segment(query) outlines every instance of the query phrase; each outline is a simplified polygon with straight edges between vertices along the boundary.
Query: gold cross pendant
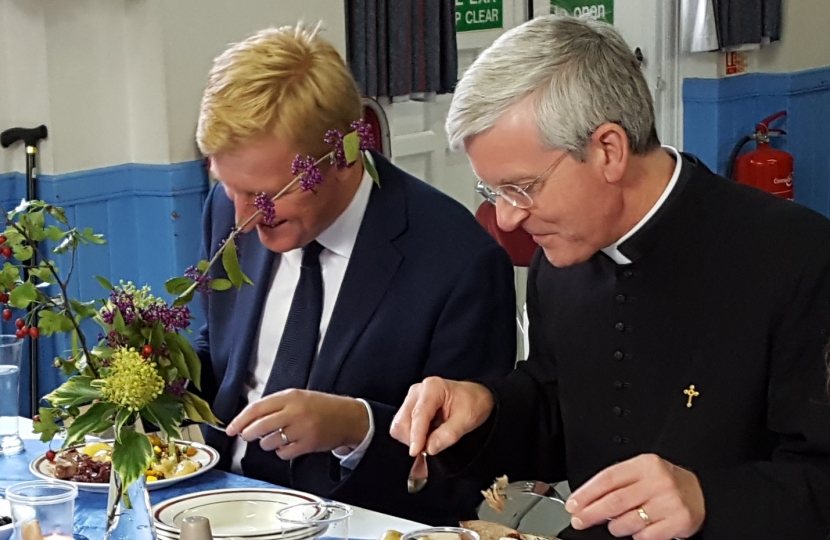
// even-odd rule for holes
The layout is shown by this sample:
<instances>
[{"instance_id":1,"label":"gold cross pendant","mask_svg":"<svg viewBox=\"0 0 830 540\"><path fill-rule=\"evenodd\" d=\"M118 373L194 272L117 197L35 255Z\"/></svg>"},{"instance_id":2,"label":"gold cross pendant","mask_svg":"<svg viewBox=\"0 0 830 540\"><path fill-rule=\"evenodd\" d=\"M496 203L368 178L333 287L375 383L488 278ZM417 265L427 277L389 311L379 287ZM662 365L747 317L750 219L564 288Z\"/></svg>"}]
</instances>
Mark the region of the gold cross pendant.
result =
<instances>
[{"instance_id":1,"label":"gold cross pendant","mask_svg":"<svg viewBox=\"0 0 830 540\"><path fill-rule=\"evenodd\" d=\"M689 388L684 390L683 393L688 396L687 405L686 403L687 408L691 408L693 404L693 399L701 394L695 390L695 386L693 383Z\"/></svg>"}]
</instances>

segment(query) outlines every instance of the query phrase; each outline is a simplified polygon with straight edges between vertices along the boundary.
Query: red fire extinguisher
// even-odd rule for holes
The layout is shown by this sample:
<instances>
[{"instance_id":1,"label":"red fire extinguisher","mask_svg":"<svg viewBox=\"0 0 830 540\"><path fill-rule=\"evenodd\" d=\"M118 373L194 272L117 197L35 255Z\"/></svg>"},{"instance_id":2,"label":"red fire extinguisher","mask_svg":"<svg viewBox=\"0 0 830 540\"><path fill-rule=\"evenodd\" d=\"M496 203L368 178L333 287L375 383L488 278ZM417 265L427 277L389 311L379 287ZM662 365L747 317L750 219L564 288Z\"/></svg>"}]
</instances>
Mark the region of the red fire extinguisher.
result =
<instances>
[{"instance_id":1,"label":"red fire extinguisher","mask_svg":"<svg viewBox=\"0 0 830 540\"><path fill-rule=\"evenodd\" d=\"M742 137L730 156L728 176L740 183L752 186L789 200L794 200L793 156L785 151L773 148L769 145L770 137L786 135L786 131L779 129L773 129L769 127L772 122L786 115L786 111L780 111L756 124L755 132L751 135ZM756 140L757 146L754 150L738 155L742 147L751 140Z\"/></svg>"}]
</instances>

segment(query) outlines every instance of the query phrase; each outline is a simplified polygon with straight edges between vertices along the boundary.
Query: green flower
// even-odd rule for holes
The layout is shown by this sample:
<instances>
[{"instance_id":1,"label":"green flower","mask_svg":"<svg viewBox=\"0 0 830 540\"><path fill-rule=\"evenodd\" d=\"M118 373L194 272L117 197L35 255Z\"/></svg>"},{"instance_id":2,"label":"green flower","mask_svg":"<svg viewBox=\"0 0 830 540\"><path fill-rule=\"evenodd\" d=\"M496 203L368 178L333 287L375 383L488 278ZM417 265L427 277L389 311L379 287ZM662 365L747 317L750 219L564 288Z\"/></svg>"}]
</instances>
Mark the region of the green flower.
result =
<instances>
[{"instance_id":1,"label":"green flower","mask_svg":"<svg viewBox=\"0 0 830 540\"><path fill-rule=\"evenodd\" d=\"M132 411L138 411L156 399L164 390L165 382L156 369L156 363L147 361L133 348L128 348L121 347L114 352L110 361L109 373L103 381L102 392L108 402L127 408Z\"/></svg>"}]
</instances>

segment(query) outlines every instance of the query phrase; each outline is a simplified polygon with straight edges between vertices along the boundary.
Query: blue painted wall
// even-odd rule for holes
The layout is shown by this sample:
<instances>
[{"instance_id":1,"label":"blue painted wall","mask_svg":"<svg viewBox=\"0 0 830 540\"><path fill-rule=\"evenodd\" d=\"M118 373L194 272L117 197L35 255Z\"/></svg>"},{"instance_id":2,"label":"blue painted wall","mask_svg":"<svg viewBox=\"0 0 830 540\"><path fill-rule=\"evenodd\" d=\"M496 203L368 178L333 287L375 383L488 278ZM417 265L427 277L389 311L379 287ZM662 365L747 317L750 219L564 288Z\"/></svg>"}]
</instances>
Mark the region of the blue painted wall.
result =
<instances>
[{"instance_id":1,"label":"blue painted wall","mask_svg":"<svg viewBox=\"0 0 830 540\"><path fill-rule=\"evenodd\" d=\"M38 198L65 208L71 224L79 228L91 227L94 231L105 236L108 244L100 246L82 246L79 250L70 290L72 296L86 300L105 297L106 293L93 277L100 274L116 284L120 280L135 282L136 286L150 285L155 294L166 297L163 286L167 279L181 275L187 267L198 262L200 250L200 225L202 206L208 187L207 175L202 161L195 161L168 165L128 164L77 173L39 177ZM61 382L60 374L52 366L53 358L68 348L68 341L60 337L39 340L39 396L47 393ZM16 206L25 195L26 185L25 175L18 173L0 175L0 203L7 210ZM21 415L30 416L30 378L26 350L21 375ZM202 320L197 301L190 305L197 319L192 326L195 332ZM69 267L68 257L52 256L62 270ZM13 325L7 323L2 326L3 333L14 333ZM92 323L87 334L94 339L98 327Z\"/></svg>"},{"instance_id":2,"label":"blue painted wall","mask_svg":"<svg viewBox=\"0 0 830 540\"><path fill-rule=\"evenodd\" d=\"M683 86L684 118L684 150L698 156L710 167L724 175L730 151L742 136L751 134L759 121L780 110L787 110L788 116L773 125L788 131L787 136L773 140L773 145L794 155L795 200L830 217L830 154L826 132L830 122L830 67L801 72L777 74L752 74L720 79L686 79ZM744 147L745 151L755 147L753 141Z\"/></svg>"}]
</instances>

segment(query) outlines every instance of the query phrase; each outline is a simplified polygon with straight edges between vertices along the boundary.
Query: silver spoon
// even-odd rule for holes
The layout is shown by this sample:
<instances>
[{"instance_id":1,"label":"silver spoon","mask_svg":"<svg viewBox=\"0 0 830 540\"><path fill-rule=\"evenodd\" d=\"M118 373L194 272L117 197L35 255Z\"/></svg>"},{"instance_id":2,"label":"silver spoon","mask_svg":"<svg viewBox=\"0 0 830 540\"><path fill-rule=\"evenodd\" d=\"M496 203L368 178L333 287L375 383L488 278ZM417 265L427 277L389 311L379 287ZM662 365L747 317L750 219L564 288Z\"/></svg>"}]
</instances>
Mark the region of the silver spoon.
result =
<instances>
[{"instance_id":1,"label":"silver spoon","mask_svg":"<svg viewBox=\"0 0 830 540\"><path fill-rule=\"evenodd\" d=\"M416 456L407 481L407 489L409 493L413 494L422 490L427 483L428 477L428 471L426 459L428 453L422 452Z\"/></svg>"}]
</instances>

